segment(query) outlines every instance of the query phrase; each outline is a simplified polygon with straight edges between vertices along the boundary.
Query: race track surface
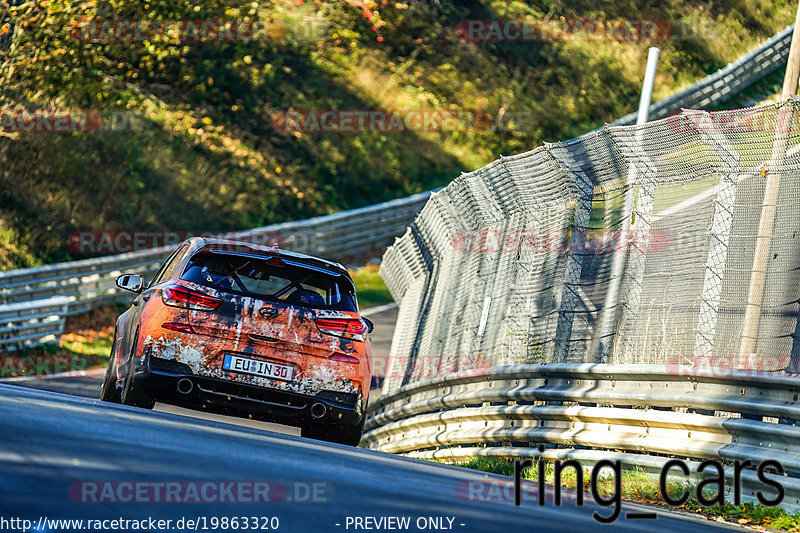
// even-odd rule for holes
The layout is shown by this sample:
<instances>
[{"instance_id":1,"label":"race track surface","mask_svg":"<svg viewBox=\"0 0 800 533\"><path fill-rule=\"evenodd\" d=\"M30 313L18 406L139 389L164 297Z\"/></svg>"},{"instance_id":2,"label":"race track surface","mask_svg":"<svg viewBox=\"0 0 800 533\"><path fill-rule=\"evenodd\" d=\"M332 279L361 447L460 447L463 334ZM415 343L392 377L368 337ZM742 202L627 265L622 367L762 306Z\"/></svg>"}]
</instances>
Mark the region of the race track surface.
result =
<instances>
[{"instance_id":1,"label":"race track surface","mask_svg":"<svg viewBox=\"0 0 800 533\"><path fill-rule=\"evenodd\" d=\"M158 404L155 412L98 401L101 377L72 377L14 380L13 385L0 383L0 469L3 487L0 502L0 531L14 531L22 523L2 523L3 519L18 518L30 520L30 531L91 531L94 524L121 531L213 531L250 530L301 532L354 531L462 531L466 532L565 531L684 531L690 529L697 533L731 527L680 513L658 510L656 519L630 519L630 512L653 512L650 508L625 503L621 517L611 525L600 524L591 515L596 511L606 517L613 509L590 504L580 507L569 501L556 508L551 501L541 508L533 497L514 507L512 486L509 478L372 451L299 438L297 428L205 413ZM388 353L397 310L387 310L370 317L377 325L372 340L375 355ZM87 523L91 520L172 520L168 523ZM80 525L52 524L53 519L84 520ZM222 521L240 516L237 526ZM245 529L240 517L248 517Z\"/></svg>"},{"instance_id":2,"label":"race track surface","mask_svg":"<svg viewBox=\"0 0 800 533\"><path fill-rule=\"evenodd\" d=\"M651 531L656 527L663 530L711 531L721 525L672 512L659 512L656 520L619 520L609 527L596 522L591 515L596 509L606 516L611 510L590 505L539 506L532 500L516 508L511 501L469 501L469 482L506 483L508 478L361 449L335 445L266 431L113 404L51 392L0 384L0 418L3 422L0 464L3 475L2 517L26 518L37 524L40 519L183 519L214 518L241 516L278 517L280 531L302 532L367 530L353 528L357 517L409 517L409 531L431 530L429 517L455 531L487 532L574 531ZM133 487L154 487L160 483L181 487L170 502L158 501L155 491L144 492L138 504L122 500L138 498ZM224 493L219 484L237 481L248 489L243 497L232 491L236 501L213 502L213 496ZM199 503L186 487L209 484L214 488ZM259 503L252 503L255 483L268 484L267 499L261 490ZM641 511L644 507L624 505L624 512ZM420 518L425 528L416 527Z\"/></svg>"}]
</instances>

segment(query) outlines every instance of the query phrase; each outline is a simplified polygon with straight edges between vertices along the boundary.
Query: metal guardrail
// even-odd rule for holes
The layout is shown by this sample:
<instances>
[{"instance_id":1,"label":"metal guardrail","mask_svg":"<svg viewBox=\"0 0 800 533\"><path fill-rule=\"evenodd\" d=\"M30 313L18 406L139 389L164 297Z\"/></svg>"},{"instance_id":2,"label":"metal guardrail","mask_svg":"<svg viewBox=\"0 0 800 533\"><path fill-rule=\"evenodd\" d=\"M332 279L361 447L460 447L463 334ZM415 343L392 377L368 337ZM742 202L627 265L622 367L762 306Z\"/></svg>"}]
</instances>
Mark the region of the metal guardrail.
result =
<instances>
[{"instance_id":1,"label":"metal guardrail","mask_svg":"<svg viewBox=\"0 0 800 533\"><path fill-rule=\"evenodd\" d=\"M684 109L704 109L721 103L777 70L784 67L788 58L793 29L793 24L730 64L707 76L686 89L657 102L650 107L649 120L655 120L667 117L670 113ZM609 125L635 125L637 112L633 112L615 121Z\"/></svg>"},{"instance_id":2,"label":"metal guardrail","mask_svg":"<svg viewBox=\"0 0 800 533\"><path fill-rule=\"evenodd\" d=\"M696 477L698 461L715 458L724 464L750 459L756 466L767 458L779 461L787 474L777 478L786 491L782 506L793 511L800 508L800 381L794 376L731 370L731 375L704 375L696 369L662 365L549 364L508 366L474 370L416 382L386 395L373 404L361 445L385 452L406 454L412 457L457 462L476 457L541 458L547 461L574 459L588 467L603 459L620 460L625 468L637 467L656 476L669 459L685 460ZM742 471L742 494L744 501L755 499L756 490L771 494L752 468ZM728 468L725 476L732 481L735 472ZM729 492L733 482L726 482Z\"/></svg>"},{"instance_id":3,"label":"metal guardrail","mask_svg":"<svg viewBox=\"0 0 800 533\"><path fill-rule=\"evenodd\" d=\"M155 273L172 247L155 249L10 271L0 272L0 349L7 350L33 346L53 340L61 333L65 317L85 312L95 307L117 301L125 294L115 286L115 278L125 272L137 272L149 277ZM409 197L361 208L299 221L271 225L225 235L232 239L261 242L265 239L281 239L285 248L336 259L364 253L375 247L386 245L396 236L402 233L426 203L431 192L424 192Z\"/></svg>"},{"instance_id":4,"label":"metal guardrail","mask_svg":"<svg viewBox=\"0 0 800 533\"><path fill-rule=\"evenodd\" d=\"M70 300L65 297L58 296L38 301L24 302L0 306L0 345L9 343L16 344L31 342L47 342L55 339L62 331Z\"/></svg>"}]
</instances>

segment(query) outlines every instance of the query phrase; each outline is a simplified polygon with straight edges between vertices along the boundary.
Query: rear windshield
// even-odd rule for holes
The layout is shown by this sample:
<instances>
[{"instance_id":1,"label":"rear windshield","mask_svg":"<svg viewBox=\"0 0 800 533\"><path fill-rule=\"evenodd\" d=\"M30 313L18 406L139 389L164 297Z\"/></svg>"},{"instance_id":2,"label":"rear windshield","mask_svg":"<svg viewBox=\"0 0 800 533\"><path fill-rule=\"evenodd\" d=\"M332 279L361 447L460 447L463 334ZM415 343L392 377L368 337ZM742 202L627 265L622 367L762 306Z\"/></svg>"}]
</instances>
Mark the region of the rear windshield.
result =
<instances>
[{"instance_id":1,"label":"rear windshield","mask_svg":"<svg viewBox=\"0 0 800 533\"><path fill-rule=\"evenodd\" d=\"M237 255L201 252L192 257L181 279L228 292L305 307L349 311L356 311L355 297L351 281L341 274L292 263L291 260L282 261L283 265L270 263L268 258L259 258Z\"/></svg>"}]
</instances>

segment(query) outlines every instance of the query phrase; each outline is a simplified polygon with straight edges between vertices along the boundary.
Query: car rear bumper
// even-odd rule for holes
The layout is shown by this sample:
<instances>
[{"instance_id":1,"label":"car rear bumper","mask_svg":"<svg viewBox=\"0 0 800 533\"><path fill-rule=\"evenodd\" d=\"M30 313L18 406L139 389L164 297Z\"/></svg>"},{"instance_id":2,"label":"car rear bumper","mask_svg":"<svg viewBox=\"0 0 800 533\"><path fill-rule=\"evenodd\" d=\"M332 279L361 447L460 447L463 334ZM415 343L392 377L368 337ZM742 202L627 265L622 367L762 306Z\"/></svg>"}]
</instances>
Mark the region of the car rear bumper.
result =
<instances>
[{"instance_id":1,"label":"car rear bumper","mask_svg":"<svg viewBox=\"0 0 800 533\"><path fill-rule=\"evenodd\" d=\"M291 424L300 424L308 421L318 423L328 421L351 425L360 425L364 416L364 399L360 393L356 395L324 391L314 396L306 395L193 374L188 368L182 370L179 366L168 370L152 370L149 356L145 367L134 373L134 385L143 389L148 397L159 402L237 416L250 415L254 418L281 421Z\"/></svg>"}]
</instances>

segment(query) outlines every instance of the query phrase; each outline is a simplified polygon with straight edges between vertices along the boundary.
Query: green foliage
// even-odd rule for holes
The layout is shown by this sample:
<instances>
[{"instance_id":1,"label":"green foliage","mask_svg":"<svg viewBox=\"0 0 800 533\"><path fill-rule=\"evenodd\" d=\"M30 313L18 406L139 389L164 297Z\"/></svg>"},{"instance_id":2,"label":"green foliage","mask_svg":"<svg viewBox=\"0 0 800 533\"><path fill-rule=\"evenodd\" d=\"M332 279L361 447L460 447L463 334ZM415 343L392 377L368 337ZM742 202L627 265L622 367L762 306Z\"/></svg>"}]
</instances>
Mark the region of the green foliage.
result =
<instances>
[{"instance_id":1,"label":"green foliage","mask_svg":"<svg viewBox=\"0 0 800 533\"><path fill-rule=\"evenodd\" d=\"M328 213L402 196L434 187L505 154L521 152L547 141L570 138L631 111L636 106L647 43L589 42L463 42L458 33L459 22L471 18L657 18L683 22L682 37L658 43L662 50L656 97L662 97L715 70L793 20L791 3L754 0L722 6L709 2L655 4L632 1L602 6L583 0L579 3L482 1L226 0L143 2L139 0L0 0L1 109L84 109L103 114L106 129L98 132L51 134L0 132L0 220L11 237L0 237L0 268L78 258L66 248L66 235L78 230L231 230ZM474 113L476 120L464 131L354 132L287 131L277 118L287 111L326 110L440 110ZM145 41L116 42L86 38L108 21L236 20L268 22L268 38L250 42L186 42L164 33ZM108 117L124 112L136 117L135 128L108 129Z\"/></svg>"},{"instance_id":2,"label":"green foliage","mask_svg":"<svg viewBox=\"0 0 800 533\"><path fill-rule=\"evenodd\" d=\"M371 264L355 270L351 270L350 274L355 284L359 307L362 310L371 307L392 302L392 297L379 274L379 270L377 266Z\"/></svg>"},{"instance_id":3,"label":"green foliage","mask_svg":"<svg viewBox=\"0 0 800 533\"><path fill-rule=\"evenodd\" d=\"M2 219L0 221L0 270L5 270L15 268L34 266L36 262L36 258L21 242L19 234L14 230L7 227Z\"/></svg>"},{"instance_id":4,"label":"green foliage","mask_svg":"<svg viewBox=\"0 0 800 533\"><path fill-rule=\"evenodd\" d=\"M514 474L514 462L510 460L506 459L490 457L475 457L464 462L455 464L462 467L480 471L494 473L512 477ZM532 469L527 469L524 474L532 473Z\"/></svg>"}]
</instances>

